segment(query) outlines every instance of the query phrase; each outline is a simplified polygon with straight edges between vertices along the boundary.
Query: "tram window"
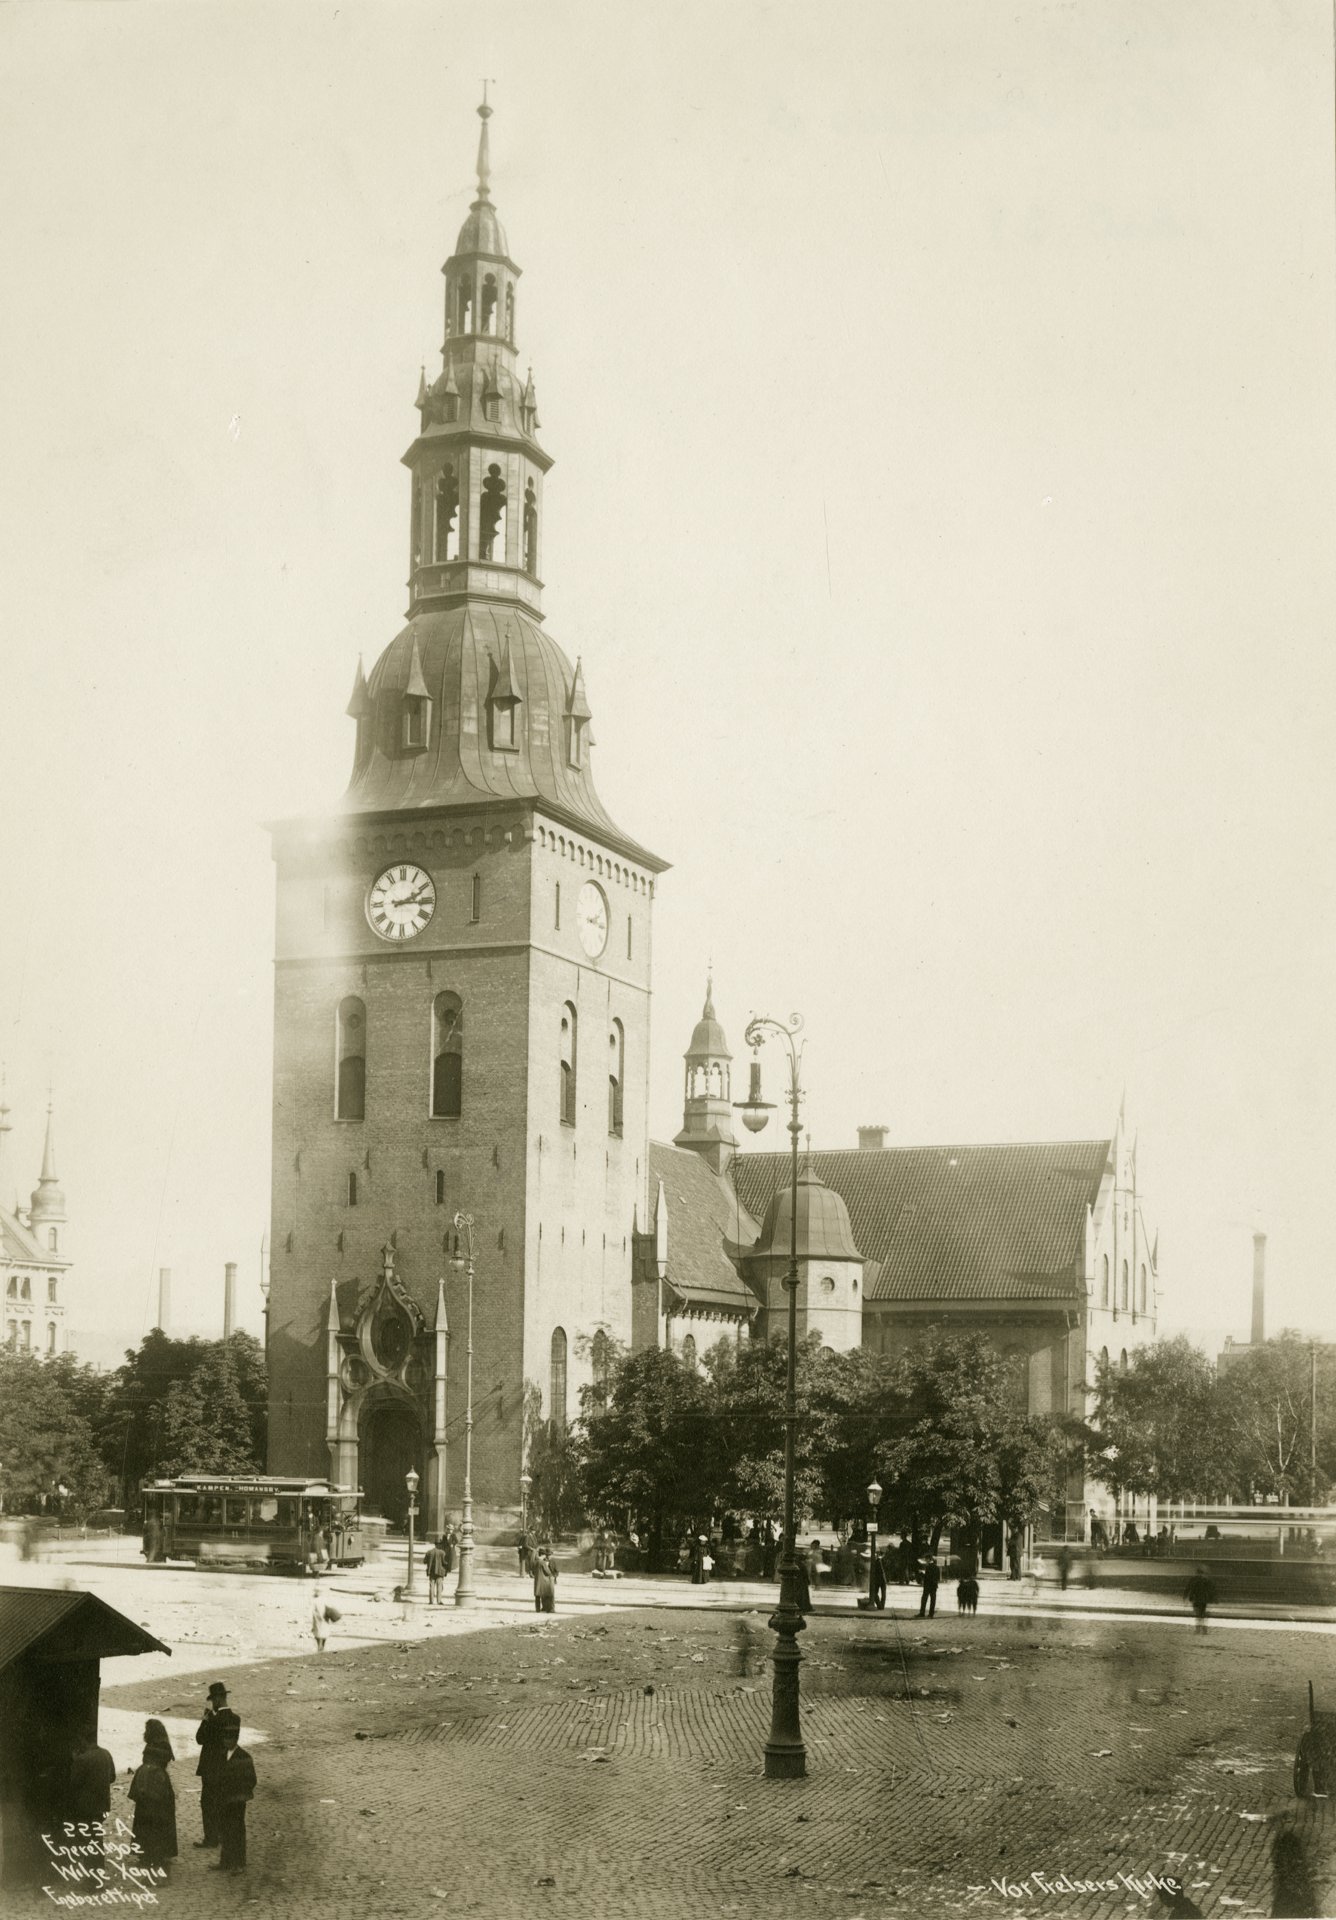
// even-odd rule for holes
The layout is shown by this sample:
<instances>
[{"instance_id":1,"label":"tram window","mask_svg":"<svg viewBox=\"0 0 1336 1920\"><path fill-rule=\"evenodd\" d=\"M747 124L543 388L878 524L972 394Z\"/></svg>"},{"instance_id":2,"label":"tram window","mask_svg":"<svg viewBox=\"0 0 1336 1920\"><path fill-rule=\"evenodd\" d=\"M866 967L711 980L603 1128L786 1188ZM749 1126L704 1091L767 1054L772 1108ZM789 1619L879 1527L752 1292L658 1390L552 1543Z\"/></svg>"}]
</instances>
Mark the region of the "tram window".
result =
<instances>
[{"instance_id":1,"label":"tram window","mask_svg":"<svg viewBox=\"0 0 1336 1920\"><path fill-rule=\"evenodd\" d=\"M197 1523L201 1517L200 1512L201 1502L197 1495L178 1495L177 1500L177 1508L176 1517L178 1522Z\"/></svg>"},{"instance_id":2,"label":"tram window","mask_svg":"<svg viewBox=\"0 0 1336 1920\"><path fill-rule=\"evenodd\" d=\"M276 1522L278 1516L279 1504L276 1497L262 1497L257 1503L257 1519L259 1523L270 1524Z\"/></svg>"},{"instance_id":3,"label":"tram window","mask_svg":"<svg viewBox=\"0 0 1336 1920\"><path fill-rule=\"evenodd\" d=\"M242 1526L246 1525L248 1517L247 1508L248 1504L245 1498L229 1497L225 1503L225 1520L227 1525Z\"/></svg>"},{"instance_id":4,"label":"tram window","mask_svg":"<svg viewBox=\"0 0 1336 1920\"><path fill-rule=\"evenodd\" d=\"M222 1523L223 1503L221 1497L213 1496L206 1496L201 1498L200 1505L200 1519L202 1525L218 1525Z\"/></svg>"}]
</instances>

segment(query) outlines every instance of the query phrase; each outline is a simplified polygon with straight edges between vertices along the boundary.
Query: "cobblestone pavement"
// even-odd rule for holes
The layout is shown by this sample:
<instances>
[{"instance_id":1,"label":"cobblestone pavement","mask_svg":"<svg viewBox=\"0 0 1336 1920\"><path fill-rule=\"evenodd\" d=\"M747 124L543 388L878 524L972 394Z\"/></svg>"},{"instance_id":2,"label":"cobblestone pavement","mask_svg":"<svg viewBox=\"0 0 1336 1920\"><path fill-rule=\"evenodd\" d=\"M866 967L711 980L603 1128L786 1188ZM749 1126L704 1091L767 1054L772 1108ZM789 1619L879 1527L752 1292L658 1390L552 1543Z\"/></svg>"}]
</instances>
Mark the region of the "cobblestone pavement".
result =
<instances>
[{"instance_id":1,"label":"cobblestone pavement","mask_svg":"<svg viewBox=\"0 0 1336 1920\"><path fill-rule=\"evenodd\" d=\"M194 1919L248 1905L279 1914L413 1920L416 1915L673 1917L689 1910L752 1917L795 1906L814 1920L1001 1913L1107 1917L1169 1910L1142 1876L1174 1874L1203 1914L1272 1914L1275 1843L1296 1853L1302 1886L1285 1910L1336 1915L1336 1850L1325 1803L1296 1803L1289 1778L1310 1676L1336 1706L1329 1633L1231 1628L1198 1638L1178 1624L1127 1620L814 1618L805 1636L802 1678L808 1779L767 1783L760 1762L770 1711L766 1615L665 1608L520 1620L477 1633L469 1616L440 1616L421 1636L231 1666L227 1679L256 1751L261 1787L251 1815L251 1868L242 1882L203 1870L192 1757L175 1766L183 1852L160 1909ZM107 1664L103 1701L116 1716L155 1713L188 1726L204 1689L198 1673L153 1673L130 1661ZM1111 1891L1054 1887L1061 1877L1113 1886Z\"/></svg>"}]
</instances>

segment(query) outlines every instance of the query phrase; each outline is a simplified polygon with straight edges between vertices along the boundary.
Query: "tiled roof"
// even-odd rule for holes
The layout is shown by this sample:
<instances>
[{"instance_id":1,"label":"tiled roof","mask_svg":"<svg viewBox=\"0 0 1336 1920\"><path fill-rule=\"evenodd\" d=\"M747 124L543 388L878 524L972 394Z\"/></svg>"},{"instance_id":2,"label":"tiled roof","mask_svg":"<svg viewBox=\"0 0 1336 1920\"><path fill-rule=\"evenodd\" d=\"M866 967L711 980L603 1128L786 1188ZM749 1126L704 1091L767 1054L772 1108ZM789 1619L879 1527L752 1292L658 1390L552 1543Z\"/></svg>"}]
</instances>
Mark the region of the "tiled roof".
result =
<instances>
[{"instance_id":1,"label":"tiled roof","mask_svg":"<svg viewBox=\"0 0 1336 1920\"><path fill-rule=\"evenodd\" d=\"M881 1271L868 1276L866 1298L873 1301L1021 1299L1085 1300L1081 1262L1086 1211L1096 1198L1112 1144L1107 1140L823 1152L811 1156L816 1175L846 1201L858 1250ZM762 1212L778 1182L786 1177L787 1155L739 1154L731 1168L744 1207Z\"/></svg>"},{"instance_id":2,"label":"tiled roof","mask_svg":"<svg viewBox=\"0 0 1336 1920\"><path fill-rule=\"evenodd\" d=\"M740 1238L749 1244L756 1237L757 1225L742 1205L729 1179L715 1175L698 1153L651 1141L649 1161L651 1201L661 1180L667 1211L667 1279L672 1289L689 1304L748 1312L758 1303L726 1253L725 1242Z\"/></svg>"},{"instance_id":3,"label":"tiled roof","mask_svg":"<svg viewBox=\"0 0 1336 1920\"><path fill-rule=\"evenodd\" d=\"M0 1673L26 1651L44 1652L41 1643L49 1638L61 1657L104 1657L153 1651L171 1652L161 1641L89 1592L70 1589L0 1587Z\"/></svg>"},{"instance_id":4,"label":"tiled roof","mask_svg":"<svg viewBox=\"0 0 1336 1920\"><path fill-rule=\"evenodd\" d=\"M0 1261L10 1264L27 1264L44 1266L65 1266L65 1261L43 1249L34 1235L12 1212L0 1206Z\"/></svg>"}]
</instances>

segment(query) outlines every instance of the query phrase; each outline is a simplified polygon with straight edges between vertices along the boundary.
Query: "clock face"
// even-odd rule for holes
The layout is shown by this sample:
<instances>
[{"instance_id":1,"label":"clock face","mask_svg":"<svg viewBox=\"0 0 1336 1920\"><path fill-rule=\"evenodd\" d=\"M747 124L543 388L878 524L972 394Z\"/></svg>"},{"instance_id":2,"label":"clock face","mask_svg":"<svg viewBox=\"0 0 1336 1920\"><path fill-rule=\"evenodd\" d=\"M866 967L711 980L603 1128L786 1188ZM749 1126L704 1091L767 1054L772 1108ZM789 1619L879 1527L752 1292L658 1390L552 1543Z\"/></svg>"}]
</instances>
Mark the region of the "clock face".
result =
<instances>
[{"instance_id":1,"label":"clock face","mask_svg":"<svg viewBox=\"0 0 1336 1920\"><path fill-rule=\"evenodd\" d=\"M578 895L576 917L580 941L590 958L597 958L603 951L607 942L609 921L607 900L601 888L595 882L586 882Z\"/></svg>"},{"instance_id":2,"label":"clock face","mask_svg":"<svg viewBox=\"0 0 1336 1920\"><path fill-rule=\"evenodd\" d=\"M426 927L432 916L436 902L435 887L430 875L416 865L403 864L389 867L377 877L368 892L365 911L369 925L378 936L390 943L412 939Z\"/></svg>"}]
</instances>

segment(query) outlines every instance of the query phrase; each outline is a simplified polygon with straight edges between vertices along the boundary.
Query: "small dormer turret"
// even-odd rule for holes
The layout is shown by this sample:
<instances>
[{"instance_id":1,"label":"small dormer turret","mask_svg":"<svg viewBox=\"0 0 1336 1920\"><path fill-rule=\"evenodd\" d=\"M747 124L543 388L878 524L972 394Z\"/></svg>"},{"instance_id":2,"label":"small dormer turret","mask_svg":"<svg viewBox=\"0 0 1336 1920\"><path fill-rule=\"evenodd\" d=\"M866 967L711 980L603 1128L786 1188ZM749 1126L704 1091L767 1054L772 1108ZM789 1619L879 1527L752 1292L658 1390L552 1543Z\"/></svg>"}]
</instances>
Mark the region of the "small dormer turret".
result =
<instances>
[{"instance_id":1,"label":"small dormer turret","mask_svg":"<svg viewBox=\"0 0 1336 1920\"><path fill-rule=\"evenodd\" d=\"M702 1014L685 1055L684 1116L682 1129L675 1138L675 1145L697 1151L716 1173L722 1172L736 1152L736 1139L733 1130L731 1094L731 1055L723 1028L715 1015L710 974Z\"/></svg>"}]
</instances>

